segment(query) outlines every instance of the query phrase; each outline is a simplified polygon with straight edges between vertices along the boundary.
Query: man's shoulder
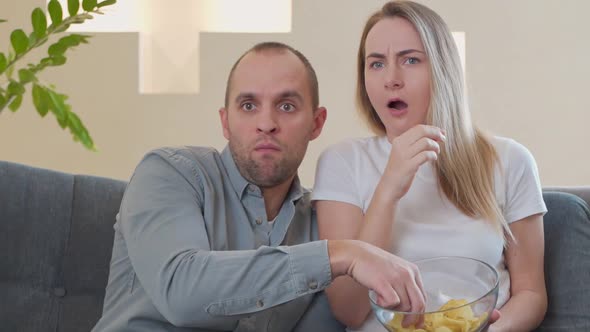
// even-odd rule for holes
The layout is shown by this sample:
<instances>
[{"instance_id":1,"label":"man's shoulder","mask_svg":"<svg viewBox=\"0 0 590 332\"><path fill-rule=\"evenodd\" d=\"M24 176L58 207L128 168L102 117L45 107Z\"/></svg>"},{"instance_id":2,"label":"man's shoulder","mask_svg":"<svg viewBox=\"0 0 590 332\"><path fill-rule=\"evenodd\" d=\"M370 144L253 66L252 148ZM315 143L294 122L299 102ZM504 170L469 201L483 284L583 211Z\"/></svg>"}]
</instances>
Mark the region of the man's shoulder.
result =
<instances>
[{"instance_id":1,"label":"man's shoulder","mask_svg":"<svg viewBox=\"0 0 590 332\"><path fill-rule=\"evenodd\" d=\"M196 146L169 146L165 147L161 147L151 150L146 154L156 154L165 159L185 158L185 159L197 161L207 159L214 159L220 157L220 154L218 150L212 147Z\"/></svg>"},{"instance_id":2,"label":"man's shoulder","mask_svg":"<svg viewBox=\"0 0 590 332\"><path fill-rule=\"evenodd\" d=\"M213 172L217 174L219 169L222 168L221 153L216 149L211 147L195 146L170 146L166 147L162 147L151 150L144 156L144 160L149 159L150 156L157 156L179 172L187 175L187 173L192 176L197 175L201 175Z\"/></svg>"}]
</instances>

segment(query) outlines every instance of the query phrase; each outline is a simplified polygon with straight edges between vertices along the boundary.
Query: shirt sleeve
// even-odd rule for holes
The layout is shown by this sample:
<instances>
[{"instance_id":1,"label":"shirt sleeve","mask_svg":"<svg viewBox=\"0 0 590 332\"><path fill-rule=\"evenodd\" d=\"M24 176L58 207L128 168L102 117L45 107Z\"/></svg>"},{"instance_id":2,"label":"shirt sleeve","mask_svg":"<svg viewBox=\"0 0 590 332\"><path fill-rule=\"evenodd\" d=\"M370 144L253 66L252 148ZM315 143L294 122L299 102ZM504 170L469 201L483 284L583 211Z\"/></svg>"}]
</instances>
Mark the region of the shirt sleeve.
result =
<instances>
[{"instance_id":1,"label":"shirt sleeve","mask_svg":"<svg viewBox=\"0 0 590 332\"><path fill-rule=\"evenodd\" d=\"M312 193L312 201L323 200L328 200L344 202L355 205L362 209L363 205L356 183L352 160L351 153L346 154L348 158L345 158L345 152L341 145L336 145L325 150L320 156L317 163L316 170L314 187Z\"/></svg>"},{"instance_id":2,"label":"shirt sleeve","mask_svg":"<svg viewBox=\"0 0 590 332\"><path fill-rule=\"evenodd\" d=\"M287 247L261 247L255 250L211 251L201 208L203 193L196 168L184 167L186 163L172 161L152 152L141 161L129 183L122 203L120 215L120 228L126 243L130 260L138 279L158 311L170 322L176 326L209 327L240 318L228 316L253 313L324 289L332 280L326 241L319 241Z\"/></svg>"},{"instance_id":3,"label":"shirt sleeve","mask_svg":"<svg viewBox=\"0 0 590 332\"><path fill-rule=\"evenodd\" d=\"M542 194L542 187L540 181L538 169L534 157L527 148L512 140L508 151L506 173L506 201L504 215L508 223L514 222L535 214L546 213L547 211Z\"/></svg>"}]
</instances>

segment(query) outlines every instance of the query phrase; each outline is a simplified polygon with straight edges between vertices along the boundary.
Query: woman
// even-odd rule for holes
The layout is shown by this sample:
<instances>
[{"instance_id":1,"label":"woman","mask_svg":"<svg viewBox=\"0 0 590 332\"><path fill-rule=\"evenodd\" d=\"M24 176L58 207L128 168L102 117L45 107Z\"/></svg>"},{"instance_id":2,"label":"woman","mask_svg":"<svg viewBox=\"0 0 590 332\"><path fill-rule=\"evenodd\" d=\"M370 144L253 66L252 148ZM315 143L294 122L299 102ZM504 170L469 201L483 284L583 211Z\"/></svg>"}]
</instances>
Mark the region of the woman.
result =
<instances>
[{"instance_id":1,"label":"woman","mask_svg":"<svg viewBox=\"0 0 590 332\"><path fill-rule=\"evenodd\" d=\"M499 137L487 137L472 124L467 104L460 58L449 29L439 15L423 5L407 1L391 1L367 20L359 46L357 96L360 111L377 136L346 141L326 149L318 163L313 198L317 207L320 236L327 239L359 239L376 245L410 261L437 256L467 256L484 261L496 268L500 276L500 288L498 301L501 317L490 327L490 331L531 331L543 320L547 304L543 268L543 235L542 216L546 212L535 160L527 149L513 140ZM367 290L350 279L340 278L327 291L332 310L338 319L349 327L365 331L384 331L370 312ZM399 297L413 303L415 296L404 289L394 289ZM399 309L405 311L419 309L407 306Z\"/></svg>"}]
</instances>

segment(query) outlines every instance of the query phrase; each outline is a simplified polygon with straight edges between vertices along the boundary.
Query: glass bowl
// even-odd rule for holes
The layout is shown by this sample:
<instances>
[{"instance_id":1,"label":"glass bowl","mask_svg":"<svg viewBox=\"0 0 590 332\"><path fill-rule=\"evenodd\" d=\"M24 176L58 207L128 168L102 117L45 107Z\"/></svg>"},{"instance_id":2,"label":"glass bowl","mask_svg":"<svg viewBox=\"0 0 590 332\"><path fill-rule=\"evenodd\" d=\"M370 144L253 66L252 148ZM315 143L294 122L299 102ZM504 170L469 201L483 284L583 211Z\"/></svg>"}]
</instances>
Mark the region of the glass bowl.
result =
<instances>
[{"instance_id":1,"label":"glass bowl","mask_svg":"<svg viewBox=\"0 0 590 332\"><path fill-rule=\"evenodd\" d=\"M377 295L373 290L369 291L370 304L379 322L390 332L471 332L486 331L488 324L489 318L496 305L498 296L499 280L497 271L491 266L484 262L471 258L446 256L414 261L420 272L426 297L426 312L402 312L382 307L377 304ZM402 325L402 321L407 317L406 321L415 322L422 320L424 325L418 327Z\"/></svg>"}]
</instances>

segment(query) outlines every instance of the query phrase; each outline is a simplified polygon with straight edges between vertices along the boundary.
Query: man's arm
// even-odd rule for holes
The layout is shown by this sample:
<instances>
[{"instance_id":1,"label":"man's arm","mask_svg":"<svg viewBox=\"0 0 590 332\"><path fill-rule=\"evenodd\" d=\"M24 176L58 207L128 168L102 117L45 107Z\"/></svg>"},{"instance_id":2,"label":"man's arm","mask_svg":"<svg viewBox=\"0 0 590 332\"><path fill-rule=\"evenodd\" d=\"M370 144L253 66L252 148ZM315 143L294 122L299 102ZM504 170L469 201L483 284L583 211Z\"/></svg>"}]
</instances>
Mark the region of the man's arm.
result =
<instances>
[{"instance_id":1,"label":"man's arm","mask_svg":"<svg viewBox=\"0 0 590 332\"><path fill-rule=\"evenodd\" d=\"M193 326L206 327L237 320L227 321L228 316L252 313L292 300L300 296L322 290L329 284L332 278L326 240L288 247L261 247L256 250L232 251L211 251L200 204L204 200L196 175L179 168L157 154L150 154L138 166L128 186L121 208L120 223L133 267L141 284L157 309L168 321L177 326Z\"/></svg>"},{"instance_id":2,"label":"man's arm","mask_svg":"<svg viewBox=\"0 0 590 332\"><path fill-rule=\"evenodd\" d=\"M375 290L378 295L378 303L383 306L408 305L396 295L393 285L421 293L415 282L418 272L415 266L381 249L361 241L353 240L318 241L287 247L261 247L256 250L222 251L211 251L200 206L204 198L200 192L196 170L181 171L159 155L151 153L140 163L129 184L122 203L120 215L120 225L133 267L141 284L157 309L171 324L178 326L207 327L232 326L241 315L256 312L326 288L334 277L348 275L367 288Z\"/></svg>"}]
</instances>

